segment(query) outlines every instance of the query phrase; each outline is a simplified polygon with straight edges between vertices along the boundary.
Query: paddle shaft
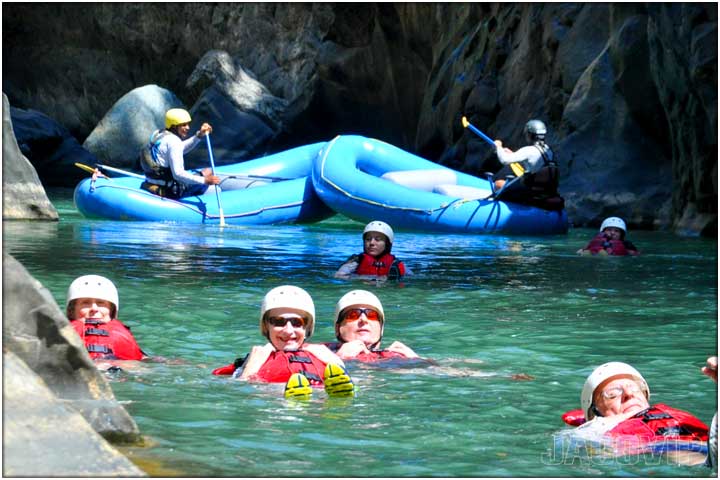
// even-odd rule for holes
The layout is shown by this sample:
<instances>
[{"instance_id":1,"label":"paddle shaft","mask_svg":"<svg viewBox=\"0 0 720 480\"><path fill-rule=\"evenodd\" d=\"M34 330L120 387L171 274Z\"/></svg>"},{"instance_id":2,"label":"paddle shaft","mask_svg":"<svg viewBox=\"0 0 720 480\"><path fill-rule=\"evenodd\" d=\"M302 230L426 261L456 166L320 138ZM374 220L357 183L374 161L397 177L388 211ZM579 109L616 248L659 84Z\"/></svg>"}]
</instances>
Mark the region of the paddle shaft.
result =
<instances>
[{"instance_id":1,"label":"paddle shaft","mask_svg":"<svg viewBox=\"0 0 720 480\"><path fill-rule=\"evenodd\" d=\"M467 120L464 116L463 118L463 125L464 125L468 128L474 133L480 137L488 143L494 147L496 147L496 145L493 140L469 122Z\"/></svg>"},{"instance_id":2,"label":"paddle shaft","mask_svg":"<svg viewBox=\"0 0 720 480\"><path fill-rule=\"evenodd\" d=\"M212 150L210 138L210 134L208 133L205 135L211 166L212 175L215 176L215 169L214 158ZM219 191L217 186L215 186L215 190L218 206L220 218L220 227L225 226L225 222L223 210L221 202L220 197Z\"/></svg>"}]
</instances>

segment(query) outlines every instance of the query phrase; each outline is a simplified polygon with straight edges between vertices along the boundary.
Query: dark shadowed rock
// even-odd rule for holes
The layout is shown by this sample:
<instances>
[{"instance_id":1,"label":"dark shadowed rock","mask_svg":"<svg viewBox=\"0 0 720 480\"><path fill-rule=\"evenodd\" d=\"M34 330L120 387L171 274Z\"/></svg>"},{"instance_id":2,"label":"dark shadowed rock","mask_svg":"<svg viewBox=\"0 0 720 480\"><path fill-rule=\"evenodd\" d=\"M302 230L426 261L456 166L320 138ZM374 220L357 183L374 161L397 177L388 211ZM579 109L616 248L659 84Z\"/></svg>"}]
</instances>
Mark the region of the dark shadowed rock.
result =
<instances>
[{"instance_id":1,"label":"dark shadowed rock","mask_svg":"<svg viewBox=\"0 0 720 480\"><path fill-rule=\"evenodd\" d=\"M39 111L18 109L10 107L10 113L12 120L12 128L20 150L28 159L37 171L45 187L74 185L88 174L74 166L75 162L91 165L97 163L97 159L80 145L67 129L54 120Z\"/></svg>"},{"instance_id":2,"label":"dark shadowed rock","mask_svg":"<svg viewBox=\"0 0 720 480\"><path fill-rule=\"evenodd\" d=\"M23 266L10 255L3 252L3 348L15 354L42 379L54 395L82 414L96 432L111 440L131 442L139 440L139 432L136 424L124 409L118 404L110 387L90 358L80 338L58 307L49 291L30 275Z\"/></svg>"},{"instance_id":3,"label":"dark shadowed rock","mask_svg":"<svg viewBox=\"0 0 720 480\"><path fill-rule=\"evenodd\" d=\"M2 156L3 188L3 220L58 220L58 213L48 198L37 174L33 166L20 150L14 135L12 122L10 116L10 109L7 97L3 93L3 113L2 136L3 149Z\"/></svg>"},{"instance_id":4,"label":"dark shadowed rock","mask_svg":"<svg viewBox=\"0 0 720 480\"><path fill-rule=\"evenodd\" d=\"M214 158L216 165L223 165L261 156L266 152L266 148L277 133L260 117L252 113L243 111L228 97L221 93L216 87L212 86L203 92L201 96L190 111L192 116L191 133L195 132L203 122L211 123L213 130L211 136ZM202 168L210 166L209 158L205 140L198 147L185 155L185 168Z\"/></svg>"},{"instance_id":5,"label":"dark shadowed rock","mask_svg":"<svg viewBox=\"0 0 720 480\"><path fill-rule=\"evenodd\" d=\"M42 379L37 375L16 355L8 351L3 351L3 476L18 477L129 477L147 476L143 472L96 433L87 421L74 409L57 398Z\"/></svg>"},{"instance_id":6,"label":"dark shadowed rock","mask_svg":"<svg viewBox=\"0 0 720 480\"><path fill-rule=\"evenodd\" d=\"M100 159L101 163L127 169L135 168L141 148L147 144L151 135L155 130L164 128L165 112L171 108L184 108L182 102L170 91L155 85L147 85L132 90L120 98L105 115L82 145Z\"/></svg>"}]
</instances>

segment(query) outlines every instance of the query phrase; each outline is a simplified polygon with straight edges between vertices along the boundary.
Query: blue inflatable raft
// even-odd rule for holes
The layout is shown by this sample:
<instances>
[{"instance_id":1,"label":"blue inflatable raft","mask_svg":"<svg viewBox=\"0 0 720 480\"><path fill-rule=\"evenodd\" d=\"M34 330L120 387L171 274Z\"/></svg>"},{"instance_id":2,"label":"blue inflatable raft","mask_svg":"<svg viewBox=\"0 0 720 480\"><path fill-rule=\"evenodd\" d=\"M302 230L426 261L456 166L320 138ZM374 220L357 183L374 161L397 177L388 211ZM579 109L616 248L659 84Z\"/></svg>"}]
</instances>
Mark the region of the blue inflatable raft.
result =
<instances>
[{"instance_id":1,"label":"blue inflatable raft","mask_svg":"<svg viewBox=\"0 0 720 480\"><path fill-rule=\"evenodd\" d=\"M228 177L220 186L227 188L219 195L226 225L254 225L288 223L302 223L318 221L335 214L315 194L310 175L313 162L324 142L320 142L292 149L257 159L216 168L216 173L223 178ZM220 224L217 195L211 186L203 195L186 197L179 200L164 198L141 189L142 175L111 178L84 179L75 188L74 201L78 210L86 217L134 221L151 221L208 224Z\"/></svg>"},{"instance_id":2,"label":"blue inflatable raft","mask_svg":"<svg viewBox=\"0 0 720 480\"><path fill-rule=\"evenodd\" d=\"M450 169L417 156L381 141L360 136L337 136L322 148L314 163L312 177L316 193L332 210L362 222L381 220L396 228L410 230L461 233L490 233L532 235L566 233L569 226L566 211L549 211L533 207L493 199L489 180Z\"/></svg>"}]
</instances>

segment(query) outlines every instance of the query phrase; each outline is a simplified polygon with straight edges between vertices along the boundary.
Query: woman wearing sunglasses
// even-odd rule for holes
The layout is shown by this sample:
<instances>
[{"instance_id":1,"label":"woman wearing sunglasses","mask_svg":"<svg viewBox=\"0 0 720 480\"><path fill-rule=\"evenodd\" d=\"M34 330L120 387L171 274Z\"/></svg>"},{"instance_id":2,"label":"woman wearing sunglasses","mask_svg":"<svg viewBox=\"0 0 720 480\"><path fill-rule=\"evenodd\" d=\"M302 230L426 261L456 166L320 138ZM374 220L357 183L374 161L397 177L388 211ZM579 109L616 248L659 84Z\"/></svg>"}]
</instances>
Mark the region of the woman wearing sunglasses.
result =
<instances>
[{"instance_id":1,"label":"woman wearing sunglasses","mask_svg":"<svg viewBox=\"0 0 720 480\"><path fill-rule=\"evenodd\" d=\"M386 349L380 349L380 343L382 338L384 326L384 312L380 300L371 292L364 290L354 290L347 293L337 302L335 310L335 331L338 342L327 344L340 358L365 362L373 362L384 359L397 358L419 358L415 352L401 342L395 341Z\"/></svg>"},{"instance_id":2,"label":"woman wearing sunglasses","mask_svg":"<svg viewBox=\"0 0 720 480\"><path fill-rule=\"evenodd\" d=\"M675 452L682 451L687 454L681 463L702 463L707 450L708 428L704 423L691 414L660 403L651 406L649 402L649 388L643 376L632 366L621 362L609 362L596 368L586 379L581 395L582 410L567 412L563 417L566 423L580 427L576 430L587 439L597 435L609 437L617 454L623 455L649 452L656 453Z\"/></svg>"},{"instance_id":3,"label":"woman wearing sunglasses","mask_svg":"<svg viewBox=\"0 0 720 480\"><path fill-rule=\"evenodd\" d=\"M345 371L343 361L324 345L305 343L313 334L315 318L315 308L311 296L304 290L295 286L285 285L270 290L263 299L260 315L260 331L269 341L266 345L253 347L249 355L242 359L237 359L233 364L213 370L213 375L231 375L236 378L269 383L288 382L286 389L286 396L300 396L311 392L310 386L324 386L330 395L340 392L352 395L353 385ZM330 364L334 367L331 371L327 368Z\"/></svg>"}]
</instances>

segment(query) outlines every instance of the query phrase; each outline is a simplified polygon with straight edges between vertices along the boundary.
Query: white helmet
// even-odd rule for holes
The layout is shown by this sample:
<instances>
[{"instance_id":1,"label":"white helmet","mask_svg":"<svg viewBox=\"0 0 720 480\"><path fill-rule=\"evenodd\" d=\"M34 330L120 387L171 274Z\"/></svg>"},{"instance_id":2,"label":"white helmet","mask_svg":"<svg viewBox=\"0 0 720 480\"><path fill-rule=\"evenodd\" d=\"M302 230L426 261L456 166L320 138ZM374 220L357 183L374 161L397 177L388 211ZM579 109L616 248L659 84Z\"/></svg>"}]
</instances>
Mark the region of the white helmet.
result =
<instances>
[{"instance_id":1,"label":"white helmet","mask_svg":"<svg viewBox=\"0 0 720 480\"><path fill-rule=\"evenodd\" d=\"M608 362L598 367L588 376L583 387L581 395L581 407L585 415L586 420L590 420L596 416L593 406L593 396L595 391L598 386L610 378L622 375L627 375L632 377L636 380L648 399L650 393L647 383L641 374L633 367L628 364L621 362Z\"/></svg>"},{"instance_id":2,"label":"white helmet","mask_svg":"<svg viewBox=\"0 0 720 480\"><path fill-rule=\"evenodd\" d=\"M363 238L366 232L378 232L383 234L387 237L390 244L392 244L394 240L394 233L391 227L387 223L380 221L373 221L367 224L363 232Z\"/></svg>"},{"instance_id":3,"label":"white helmet","mask_svg":"<svg viewBox=\"0 0 720 480\"><path fill-rule=\"evenodd\" d=\"M377 296L370 292L365 290L352 290L341 297L336 304L334 317L335 319L336 331L336 335L340 341L344 341L339 336L339 325L341 312L349 307L365 305L372 307L379 312L381 327L380 338L382 338L384 327L384 311L381 303Z\"/></svg>"},{"instance_id":4,"label":"white helmet","mask_svg":"<svg viewBox=\"0 0 720 480\"><path fill-rule=\"evenodd\" d=\"M107 278L97 275L86 275L76 278L70 285L67 292L66 307L66 311L68 318L72 315L69 308L72 301L82 298L93 298L107 301L113 304L115 311L110 313L113 318L117 318L119 307L119 303L118 292L114 284Z\"/></svg>"},{"instance_id":5,"label":"white helmet","mask_svg":"<svg viewBox=\"0 0 720 480\"><path fill-rule=\"evenodd\" d=\"M607 217L602 223L600 227L600 232L604 231L605 228L610 227L615 227L620 229L627 234L627 230L625 222L621 218L617 217Z\"/></svg>"},{"instance_id":6,"label":"white helmet","mask_svg":"<svg viewBox=\"0 0 720 480\"><path fill-rule=\"evenodd\" d=\"M269 332L265 320L265 314L270 310L277 308L290 308L304 312L310 317L306 329L306 339L311 337L314 329L315 313L314 303L310 295L303 289L295 286L287 285L272 288L265 296L262 302L260 316L260 328L261 332L264 336L269 338Z\"/></svg>"}]
</instances>

